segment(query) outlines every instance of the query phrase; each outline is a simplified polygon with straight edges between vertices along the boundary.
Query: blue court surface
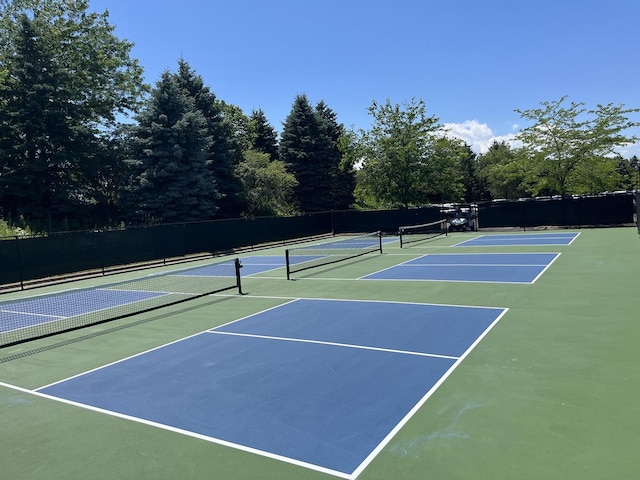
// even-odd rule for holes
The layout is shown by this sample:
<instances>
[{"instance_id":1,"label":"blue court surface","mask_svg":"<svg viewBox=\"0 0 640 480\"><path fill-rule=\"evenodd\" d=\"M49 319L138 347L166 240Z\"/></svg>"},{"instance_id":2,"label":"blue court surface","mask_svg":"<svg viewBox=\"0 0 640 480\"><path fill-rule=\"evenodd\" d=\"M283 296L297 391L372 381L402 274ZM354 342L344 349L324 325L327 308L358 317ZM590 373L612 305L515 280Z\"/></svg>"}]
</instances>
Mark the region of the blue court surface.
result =
<instances>
[{"instance_id":1,"label":"blue court surface","mask_svg":"<svg viewBox=\"0 0 640 480\"><path fill-rule=\"evenodd\" d=\"M529 284L534 283L557 258L560 253L498 253L494 254L482 253L470 254L428 254L366 276L361 278L368 280L403 280L478 282L513 283L522 283Z\"/></svg>"},{"instance_id":2,"label":"blue court surface","mask_svg":"<svg viewBox=\"0 0 640 480\"><path fill-rule=\"evenodd\" d=\"M284 256L251 256L247 257L242 257L241 261L242 265L241 273L243 277L279 269L285 267L285 260ZM325 257L322 255L298 255L290 259L291 264L298 264Z\"/></svg>"},{"instance_id":3,"label":"blue court surface","mask_svg":"<svg viewBox=\"0 0 640 480\"><path fill-rule=\"evenodd\" d=\"M374 234L369 236L359 236L351 238L347 238L337 239L333 241L319 244L312 245L305 247L299 247L300 250L308 249L309 250L338 249L336 250L345 249L368 249L378 247L380 243L380 238ZM394 236L389 237L381 237L382 245L398 241L398 237Z\"/></svg>"},{"instance_id":4,"label":"blue court surface","mask_svg":"<svg viewBox=\"0 0 640 480\"><path fill-rule=\"evenodd\" d=\"M86 290L72 291L54 295L37 297L30 299L4 303L0 304L0 333L42 324L128 304L165 295L165 293L153 292L104 289L90 289Z\"/></svg>"},{"instance_id":5,"label":"blue court surface","mask_svg":"<svg viewBox=\"0 0 640 480\"><path fill-rule=\"evenodd\" d=\"M285 259L284 255L277 255L265 256L253 255L255 256L241 257L242 268L241 273L243 277L278 269L285 267ZM312 258L320 258L319 256L315 256Z\"/></svg>"},{"instance_id":6,"label":"blue court surface","mask_svg":"<svg viewBox=\"0 0 640 480\"><path fill-rule=\"evenodd\" d=\"M171 273L171 276L191 276L214 277L229 277L235 275L235 268L233 262L227 263L219 263L201 266L199 267L193 267L176 271L175 273Z\"/></svg>"},{"instance_id":7,"label":"blue court surface","mask_svg":"<svg viewBox=\"0 0 640 480\"><path fill-rule=\"evenodd\" d=\"M519 234L484 235L459 243L453 246L466 246L470 247L485 246L533 246L556 245L569 245L578 237L579 233L565 232L558 233L541 233Z\"/></svg>"},{"instance_id":8,"label":"blue court surface","mask_svg":"<svg viewBox=\"0 0 640 480\"><path fill-rule=\"evenodd\" d=\"M355 237L353 238L341 239L325 243L296 248L296 255L290 257L290 264L295 265L315 260L328 256L322 252L324 250L361 249L369 249L377 247L380 241L378 237ZM249 256L241 257L242 268L241 272L242 276L249 276L274 270L285 267L286 262L284 256L277 256L271 255L267 256L255 255ZM384 244L398 241L398 237L382 237L382 243ZM310 252L307 256L298 252L304 252L306 249ZM314 250L320 251L317 255L313 253Z\"/></svg>"},{"instance_id":9,"label":"blue court surface","mask_svg":"<svg viewBox=\"0 0 640 480\"><path fill-rule=\"evenodd\" d=\"M0 333L7 332L49 323L78 316L115 308L164 296L178 292L173 292L137 289L136 283L128 283L109 286L59 292L55 294L39 296L28 299L0 303ZM185 276L192 277L226 277L235 276L234 263L218 263L175 271L169 275L152 275L139 279L168 278Z\"/></svg>"},{"instance_id":10,"label":"blue court surface","mask_svg":"<svg viewBox=\"0 0 640 480\"><path fill-rule=\"evenodd\" d=\"M88 408L281 460L345 478L355 478L505 313L507 309L366 301L299 299L231 323L39 389L40 394Z\"/></svg>"}]
</instances>

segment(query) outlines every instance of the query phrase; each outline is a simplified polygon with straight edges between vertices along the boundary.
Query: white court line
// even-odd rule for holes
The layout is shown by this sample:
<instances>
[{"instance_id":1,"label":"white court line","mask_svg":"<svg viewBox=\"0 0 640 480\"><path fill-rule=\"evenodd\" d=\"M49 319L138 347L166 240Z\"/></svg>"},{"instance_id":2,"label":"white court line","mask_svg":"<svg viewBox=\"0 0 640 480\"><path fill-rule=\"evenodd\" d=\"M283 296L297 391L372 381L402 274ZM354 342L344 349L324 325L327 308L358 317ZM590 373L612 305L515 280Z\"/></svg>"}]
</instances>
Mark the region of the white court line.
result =
<instances>
[{"instance_id":1,"label":"white court line","mask_svg":"<svg viewBox=\"0 0 640 480\"><path fill-rule=\"evenodd\" d=\"M336 342L332 342L297 338L262 335L211 330L206 333L214 334L234 336L254 338L285 341L300 343L316 344L341 347L356 349L370 350L375 351L427 357L457 360L459 357L437 354L432 354L420 352L383 348L352 344L347 344Z\"/></svg>"},{"instance_id":2,"label":"white court line","mask_svg":"<svg viewBox=\"0 0 640 480\"><path fill-rule=\"evenodd\" d=\"M511 267L544 267L549 264L513 264L491 263L484 264L468 263L424 263L422 264L406 264L396 265L399 267L429 267L433 266L444 267L450 266L457 267Z\"/></svg>"},{"instance_id":3,"label":"white court line","mask_svg":"<svg viewBox=\"0 0 640 480\"><path fill-rule=\"evenodd\" d=\"M65 319L70 317L68 317L57 315L53 315L38 313L23 311L17 311L5 309L0 309L0 312L5 313L9 313L19 315L31 316L48 318L59 319Z\"/></svg>"}]
</instances>

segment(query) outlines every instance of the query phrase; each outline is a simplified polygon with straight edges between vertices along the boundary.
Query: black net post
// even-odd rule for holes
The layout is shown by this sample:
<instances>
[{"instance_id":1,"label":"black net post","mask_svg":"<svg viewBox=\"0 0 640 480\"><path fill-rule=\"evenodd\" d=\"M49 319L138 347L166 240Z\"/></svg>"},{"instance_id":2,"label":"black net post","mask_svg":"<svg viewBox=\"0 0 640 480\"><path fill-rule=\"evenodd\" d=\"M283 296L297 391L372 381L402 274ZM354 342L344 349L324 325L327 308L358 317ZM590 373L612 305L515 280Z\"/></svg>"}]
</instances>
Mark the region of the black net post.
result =
<instances>
[{"instance_id":1,"label":"black net post","mask_svg":"<svg viewBox=\"0 0 640 480\"><path fill-rule=\"evenodd\" d=\"M234 262L236 279L238 291L239 295L243 295L242 287L241 282L241 271L242 265L239 258L236 258Z\"/></svg>"},{"instance_id":2,"label":"black net post","mask_svg":"<svg viewBox=\"0 0 640 480\"><path fill-rule=\"evenodd\" d=\"M287 280L290 280L290 266L289 253L289 249L286 249L285 252L286 273L286 276Z\"/></svg>"}]
</instances>

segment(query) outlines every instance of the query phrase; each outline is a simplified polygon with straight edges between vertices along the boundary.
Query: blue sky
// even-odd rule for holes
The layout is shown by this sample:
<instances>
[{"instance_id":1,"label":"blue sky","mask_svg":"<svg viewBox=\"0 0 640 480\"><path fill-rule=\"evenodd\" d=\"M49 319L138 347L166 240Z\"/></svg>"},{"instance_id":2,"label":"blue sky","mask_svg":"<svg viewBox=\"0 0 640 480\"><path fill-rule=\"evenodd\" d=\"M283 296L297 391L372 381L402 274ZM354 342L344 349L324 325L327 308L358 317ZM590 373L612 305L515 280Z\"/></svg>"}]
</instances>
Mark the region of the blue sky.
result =
<instances>
[{"instance_id":1,"label":"blue sky","mask_svg":"<svg viewBox=\"0 0 640 480\"><path fill-rule=\"evenodd\" d=\"M507 138L526 124L514 110L537 108L542 101L555 101L568 94L568 101L583 102L588 109L600 104L623 104L629 108L640 107L640 2L636 0L447 0L443 1L415 0L262 0L91 0L91 10L109 10L110 23L116 26L116 35L135 43L132 54L144 67L147 82L154 84L165 69L176 71L178 59L185 58L220 100L239 106L247 114L261 108L274 128L280 131L296 95L305 93L313 104L322 100L337 113L338 121L349 128L368 129L372 122L367 110L373 101L401 103L415 98L425 100L428 114L436 116L477 151L483 151L494 138ZM636 146L622 154L640 152Z\"/></svg>"}]
</instances>

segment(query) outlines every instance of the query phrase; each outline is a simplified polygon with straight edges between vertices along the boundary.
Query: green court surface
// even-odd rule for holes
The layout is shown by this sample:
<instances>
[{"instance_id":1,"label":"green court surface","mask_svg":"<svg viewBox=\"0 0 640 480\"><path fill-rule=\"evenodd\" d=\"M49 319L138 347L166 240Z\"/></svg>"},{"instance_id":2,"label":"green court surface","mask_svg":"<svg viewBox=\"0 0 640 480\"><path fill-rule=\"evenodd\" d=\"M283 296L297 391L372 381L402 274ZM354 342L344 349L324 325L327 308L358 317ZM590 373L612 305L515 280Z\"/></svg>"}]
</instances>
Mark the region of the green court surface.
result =
<instances>
[{"instance_id":1,"label":"green court surface","mask_svg":"<svg viewBox=\"0 0 640 480\"><path fill-rule=\"evenodd\" d=\"M571 245L464 247L464 253L535 252L561 253L534 284L362 280L358 278L429 253L457 253L461 248L452 246L479 235L475 232L457 233L400 249L398 243L384 243L385 252L298 273L287 281L284 267L243 277L244 296L229 291L112 322L0 349L0 463L3 478L14 480L33 479L226 479L328 480L337 477L305 467L36 395L32 390L299 298L353 299L509 308L504 316L357 476L361 480L446 479L575 479L636 478L640 469L640 370L638 366L638 343L640 339L640 241L636 227L572 230L581 233ZM2 295L1 300L17 299L38 294L128 279L148 274L136 272ZM238 255L241 259L254 255L285 255L281 247Z\"/></svg>"}]
</instances>

